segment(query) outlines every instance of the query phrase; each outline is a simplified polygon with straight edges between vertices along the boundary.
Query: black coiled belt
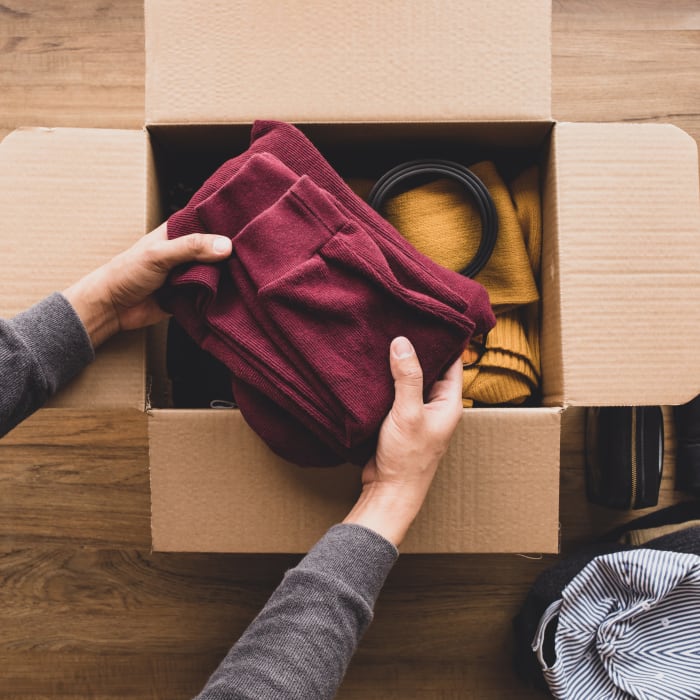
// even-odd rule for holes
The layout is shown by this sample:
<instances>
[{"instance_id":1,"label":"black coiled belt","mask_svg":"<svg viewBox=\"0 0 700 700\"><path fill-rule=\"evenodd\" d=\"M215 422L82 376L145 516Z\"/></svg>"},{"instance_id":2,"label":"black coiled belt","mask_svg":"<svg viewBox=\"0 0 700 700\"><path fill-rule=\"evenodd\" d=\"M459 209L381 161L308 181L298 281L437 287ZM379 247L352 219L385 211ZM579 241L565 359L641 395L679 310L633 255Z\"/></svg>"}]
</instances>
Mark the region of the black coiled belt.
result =
<instances>
[{"instance_id":1,"label":"black coiled belt","mask_svg":"<svg viewBox=\"0 0 700 700\"><path fill-rule=\"evenodd\" d=\"M473 259L460 273L467 277L474 277L487 263L493 251L496 242L498 230L498 220L495 205L491 196L483 182L465 166L452 161L442 160L421 159L400 164L387 172L376 182L369 194L368 203L374 209L379 212L391 191L398 185L411 178L426 175L436 175L450 178L461 183L475 200L480 214L482 225L482 233L479 247Z\"/></svg>"}]
</instances>

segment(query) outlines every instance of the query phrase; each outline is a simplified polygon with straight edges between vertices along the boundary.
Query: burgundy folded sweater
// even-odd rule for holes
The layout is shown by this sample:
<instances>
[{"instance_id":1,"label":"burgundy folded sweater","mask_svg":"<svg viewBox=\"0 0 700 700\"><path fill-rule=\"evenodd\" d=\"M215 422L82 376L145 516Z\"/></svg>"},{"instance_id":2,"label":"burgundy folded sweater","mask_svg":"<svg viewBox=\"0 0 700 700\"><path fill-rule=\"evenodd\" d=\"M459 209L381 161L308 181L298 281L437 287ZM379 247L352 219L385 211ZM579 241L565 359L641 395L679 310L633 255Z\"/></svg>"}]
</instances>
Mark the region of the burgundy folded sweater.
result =
<instances>
[{"instance_id":1,"label":"burgundy folded sweater","mask_svg":"<svg viewBox=\"0 0 700 700\"><path fill-rule=\"evenodd\" d=\"M292 125L276 122L255 122L250 149L220 166L186 206L167 221L170 239L202 230L229 236L233 242L233 256L219 265L193 263L172 273L158 299L200 345L230 367L235 398L247 421L277 454L297 464L327 466L346 461L363 464L374 450L378 430L393 401L393 384L388 363L388 348L392 338L402 334L412 341L423 368L426 394L472 336L487 332L495 322L485 290L478 283L441 267L419 253L348 187L303 134Z\"/></svg>"}]
</instances>

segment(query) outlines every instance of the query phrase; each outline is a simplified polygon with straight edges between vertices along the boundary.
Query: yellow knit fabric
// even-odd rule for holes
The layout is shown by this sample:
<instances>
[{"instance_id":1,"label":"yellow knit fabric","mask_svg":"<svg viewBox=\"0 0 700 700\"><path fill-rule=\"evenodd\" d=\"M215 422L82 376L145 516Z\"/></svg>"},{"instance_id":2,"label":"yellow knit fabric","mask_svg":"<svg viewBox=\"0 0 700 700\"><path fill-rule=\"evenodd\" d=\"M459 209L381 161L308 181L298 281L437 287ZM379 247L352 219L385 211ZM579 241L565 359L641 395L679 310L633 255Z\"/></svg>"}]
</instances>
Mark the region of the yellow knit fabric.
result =
<instances>
[{"instance_id":1,"label":"yellow knit fabric","mask_svg":"<svg viewBox=\"0 0 700 700\"><path fill-rule=\"evenodd\" d=\"M413 246L442 266L454 270L461 270L470 262L477 250L481 236L481 220L476 206L460 184L448 179L440 179L390 198L385 204L384 215ZM518 213L510 192L492 162L483 162L469 167L483 182L494 200L498 216L498 238L489 263L475 278L488 290L492 306L497 310L510 306L516 306L536 301L539 297ZM532 202L523 202L524 217L531 213ZM538 189L533 194L538 209ZM525 190L521 187L518 191L522 196Z\"/></svg>"},{"instance_id":2,"label":"yellow knit fabric","mask_svg":"<svg viewBox=\"0 0 700 700\"><path fill-rule=\"evenodd\" d=\"M539 383L540 372L539 325L539 296L537 282L539 275L542 238L542 228L538 172L536 167L529 168L514 180L508 189L492 162L483 162L469 167L486 185L495 203L499 225L497 242L489 262L476 278L488 291L498 322L487 338L485 353L477 367L465 369L463 381L463 402L466 407L478 402L488 404L520 404L528 398ZM481 219L475 205L459 184L447 179L440 179L400 194L387 201L384 215L413 246L446 268L459 271L467 265L477 250L481 234Z\"/></svg>"},{"instance_id":3,"label":"yellow knit fabric","mask_svg":"<svg viewBox=\"0 0 700 700\"><path fill-rule=\"evenodd\" d=\"M496 326L489 334L486 345L486 351L478 365L464 370L463 379L463 399L489 404L519 404L529 397L539 381L539 366L534 364L536 356L531 347L518 309L498 314Z\"/></svg>"}]
</instances>

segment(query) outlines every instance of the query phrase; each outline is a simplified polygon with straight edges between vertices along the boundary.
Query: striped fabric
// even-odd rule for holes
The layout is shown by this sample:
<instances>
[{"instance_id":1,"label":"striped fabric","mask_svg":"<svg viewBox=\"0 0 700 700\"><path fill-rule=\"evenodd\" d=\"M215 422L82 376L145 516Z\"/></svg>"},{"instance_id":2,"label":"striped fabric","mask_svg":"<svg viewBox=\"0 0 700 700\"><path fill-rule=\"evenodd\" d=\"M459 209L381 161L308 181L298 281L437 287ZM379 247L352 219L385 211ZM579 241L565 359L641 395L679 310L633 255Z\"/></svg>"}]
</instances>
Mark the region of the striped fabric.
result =
<instances>
[{"instance_id":1,"label":"striped fabric","mask_svg":"<svg viewBox=\"0 0 700 700\"><path fill-rule=\"evenodd\" d=\"M562 596L549 607L543 616L532 645L542 666L544 675L554 697L563 700L614 700L632 698L643 700L700 700L700 556L645 548L599 556L586 566L562 592ZM544 659L543 646L547 627L557 615L558 621L554 640L555 660L550 667Z\"/></svg>"}]
</instances>

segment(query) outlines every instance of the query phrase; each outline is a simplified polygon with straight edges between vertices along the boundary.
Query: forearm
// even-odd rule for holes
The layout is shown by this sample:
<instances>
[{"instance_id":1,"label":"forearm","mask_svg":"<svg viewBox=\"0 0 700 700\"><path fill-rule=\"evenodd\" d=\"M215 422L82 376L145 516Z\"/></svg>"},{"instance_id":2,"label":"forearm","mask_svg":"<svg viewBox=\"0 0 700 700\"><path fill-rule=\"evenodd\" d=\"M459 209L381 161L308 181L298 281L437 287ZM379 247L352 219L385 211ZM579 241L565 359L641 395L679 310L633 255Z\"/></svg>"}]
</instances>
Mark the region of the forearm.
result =
<instances>
[{"instance_id":1,"label":"forearm","mask_svg":"<svg viewBox=\"0 0 700 700\"><path fill-rule=\"evenodd\" d=\"M399 554L394 546L374 531L355 525L340 525L332 528L297 566L289 571L262 611L231 650L196 700L249 699L253 700L286 699L320 700L334 697L357 645L372 618L373 607L386 577Z\"/></svg>"},{"instance_id":2,"label":"forearm","mask_svg":"<svg viewBox=\"0 0 700 700\"><path fill-rule=\"evenodd\" d=\"M109 287L105 277L104 268L98 268L63 291L63 295L69 302L77 314L89 336L93 348L97 348L113 335L119 331L119 323L116 311L107 294Z\"/></svg>"},{"instance_id":3,"label":"forearm","mask_svg":"<svg viewBox=\"0 0 700 700\"><path fill-rule=\"evenodd\" d=\"M357 502L342 523L360 525L374 531L397 547L401 545L407 533L421 508L428 485L420 484L416 486L411 484L399 486L391 484L372 483L365 486Z\"/></svg>"},{"instance_id":4,"label":"forearm","mask_svg":"<svg viewBox=\"0 0 700 700\"><path fill-rule=\"evenodd\" d=\"M62 295L54 294L10 320L0 320L0 436L5 434L38 408L94 358L94 353L85 329L75 311Z\"/></svg>"}]
</instances>

